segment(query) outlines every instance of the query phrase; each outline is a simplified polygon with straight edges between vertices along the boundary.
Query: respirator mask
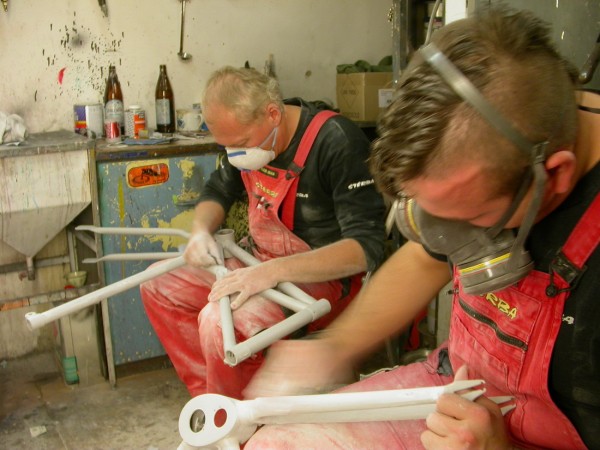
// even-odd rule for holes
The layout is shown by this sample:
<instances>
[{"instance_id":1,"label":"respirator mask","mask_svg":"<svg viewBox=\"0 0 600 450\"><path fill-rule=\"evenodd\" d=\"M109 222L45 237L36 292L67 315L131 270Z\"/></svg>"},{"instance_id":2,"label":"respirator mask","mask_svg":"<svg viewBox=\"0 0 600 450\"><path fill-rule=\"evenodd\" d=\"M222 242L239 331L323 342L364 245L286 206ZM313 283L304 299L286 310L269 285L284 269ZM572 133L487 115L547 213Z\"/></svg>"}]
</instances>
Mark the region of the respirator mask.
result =
<instances>
[{"instance_id":1,"label":"respirator mask","mask_svg":"<svg viewBox=\"0 0 600 450\"><path fill-rule=\"evenodd\" d=\"M267 137L259 146L250 148L243 148L225 147L228 159L231 165L241 170L257 170L263 167L272 161L276 157L274 150L276 144L278 129L276 126L271 133ZM274 134L273 143L270 150L261 149L271 138Z\"/></svg>"},{"instance_id":2,"label":"respirator mask","mask_svg":"<svg viewBox=\"0 0 600 450\"><path fill-rule=\"evenodd\" d=\"M443 219L431 215L418 206L414 200L403 198L398 201L395 214L396 225L405 238L421 243L431 252L446 255L457 269L459 278L464 291L469 294L481 294L500 290L515 283L527 275L533 266L533 262L522 241L526 238L526 232L522 226L518 234L512 229L483 228L474 226L466 222Z\"/></svg>"},{"instance_id":3,"label":"respirator mask","mask_svg":"<svg viewBox=\"0 0 600 450\"><path fill-rule=\"evenodd\" d=\"M533 267L533 262L524 244L538 213L542 198L547 174L544 165L547 142L533 144L523 137L483 96L475 87L445 56L435 45L430 44L419 50L426 62L430 64L453 90L472 106L493 126L513 143L518 149L526 154L530 161L530 165L510 206L497 223L489 228L478 227L465 222L443 219L430 215L411 199L404 198L398 199L394 205L395 221L401 233L408 239L421 243L431 252L447 255L449 259L456 267L461 285L465 293L478 295L503 289L517 282L528 274ZM534 190L533 197L522 223L517 230L503 228L516 210L533 182Z\"/></svg>"}]
</instances>

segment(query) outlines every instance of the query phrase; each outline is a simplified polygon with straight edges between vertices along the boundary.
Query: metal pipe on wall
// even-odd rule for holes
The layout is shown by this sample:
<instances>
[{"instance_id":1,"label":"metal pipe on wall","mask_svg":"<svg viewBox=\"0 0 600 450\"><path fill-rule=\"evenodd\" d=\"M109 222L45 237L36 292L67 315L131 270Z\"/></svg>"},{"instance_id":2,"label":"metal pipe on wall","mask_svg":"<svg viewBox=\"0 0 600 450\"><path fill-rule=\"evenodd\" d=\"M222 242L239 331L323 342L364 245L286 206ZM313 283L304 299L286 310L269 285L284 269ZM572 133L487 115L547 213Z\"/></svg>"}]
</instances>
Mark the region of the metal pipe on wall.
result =
<instances>
[{"instance_id":1,"label":"metal pipe on wall","mask_svg":"<svg viewBox=\"0 0 600 450\"><path fill-rule=\"evenodd\" d=\"M65 264L69 263L69 257L65 255L65 256L52 257L39 259L35 259L35 266L38 268L47 267ZM13 272L18 272L27 271L28 267L26 262L21 262L17 263L12 263L0 265L0 274L5 274Z\"/></svg>"},{"instance_id":2,"label":"metal pipe on wall","mask_svg":"<svg viewBox=\"0 0 600 450\"><path fill-rule=\"evenodd\" d=\"M409 55L411 47L410 40L410 19L409 21L410 11L409 0L393 0L391 13L392 31L392 39L393 43L392 50L393 72L393 82L395 87L399 80L401 74L408 64Z\"/></svg>"},{"instance_id":3,"label":"metal pipe on wall","mask_svg":"<svg viewBox=\"0 0 600 450\"><path fill-rule=\"evenodd\" d=\"M97 248L96 244L95 239L89 236L85 233L82 231L75 231L75 235L76 239L83 243L85 246L94 252L97 253Z\"/></svg>"}]
</instances>

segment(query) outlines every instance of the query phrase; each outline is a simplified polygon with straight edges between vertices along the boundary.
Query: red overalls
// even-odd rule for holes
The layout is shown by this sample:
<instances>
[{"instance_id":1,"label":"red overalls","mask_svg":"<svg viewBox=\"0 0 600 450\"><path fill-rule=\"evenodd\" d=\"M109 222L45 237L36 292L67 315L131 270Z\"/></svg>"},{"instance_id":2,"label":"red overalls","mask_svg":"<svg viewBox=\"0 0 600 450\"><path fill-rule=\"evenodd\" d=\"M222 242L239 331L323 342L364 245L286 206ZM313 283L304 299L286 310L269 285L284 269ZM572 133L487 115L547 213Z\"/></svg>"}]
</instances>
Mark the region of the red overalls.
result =
<instances>
[{"instance_id":1,"label":"red overalls","mask_svg":"<svg viewBox=\"0 0 600 450\"><path fill-rule=\"evenodd\" d=\"M585 449L584 445L574 427L553 402L548 391L548 377L553 348L561 325L564 304L569 294L569 284L559 274L554 274L552 284L550 274L534 271L517 285L493 294L478 296L469 296L460 291L453 304L449 348L452 367L457 368L466 363L471 378L482 378L486 380L487 395L509 394L515 396L517 408L507 416L507 426L517 446L521 448L550 448ZM581 268L596 247L600 238L600 196L598 196L580 220L562 249L562 255L577 268ZM549 298L545 292L550 285L554 285L555 296Z\"/></svg>"},{"instance_id":2,"label":"red overalls","mask_svg":"<svg viewBox=\"0 0 600 450\"><path fill-rule=\"evenodd\" d=\"M548 374L552 352L561 323L564 304L570 291L566 290L552 297L546 295L547 286L553 285L557 292L570 286L558 273L553 276L538 271L534 271L515 286L493 294L470 296L463 293L455 275L455 291L448 348L454 371L466 363L469 369L469 379L483 378L486 383L486 396L511 395L515 397L517 407L505 417L507 428L514 442L519 448L578 449L586 448L574 427L553 402L548 391ZM316 449L363 450L367 448L375 450L413 450L423 448L419 436L426 428L424 421L405 421L339 424L313 424L286 426L268 426L259 430L245 446L246 450ZM339 391L363 391L420 387L448 384L453 380L438 373L438 357L443 345L430 355L427 361L398 367L388 372L380 373L344 388ZM577 268L581 268L600 240L600 194L585 213L562 248L562 254Z\"/></svg>"},{"instance_id":3,"label":"red overalls","mask_svg":"<svg viewBox=\"0 0 600 450\"><path fill-rule=\"evenodd\" d=\"M285 170L274 168L269 166L257 171L243 171L242 176L249 197L249 232L253 246L253 253L260 261L310 251L310 246L292 232L297 188L300 174L320 128L325 121L337 114L332 111L320 111L313 119L303 136L292 164ZM327 282L297 285L316 299L324 298L330 301L332 309L330 313L310 324L307 330L312 331L324 328L344 309L350 299L354 297L360 288L362 274L352 277L350 289L345 298L343 298L343 285L337 280ZM281 208L281 221L277 214Z\"/></svg>"},{"instance_id":4,"label":"red overalls","mask_svg":"<svg viewBox=\"0 0 600 450\"><path fill-rule=\"evenodd\" d=\"M216 277L206 270L185 266L143 284L140 289L147 315L181 379L186 385L192 396L208 393L216 393L242 399L242 391L263 362L262 354L255 355L234 367L224 364L223 343L218 302L207 302L207 296ZM242 175L249 197L248 219L253 253L261 260L290 255L310 250L309 246L289 230L292 226L298 177L321 125L334 113L325 110L316 115L304 134L293 163L287 171L267 166L260 171L245 171ZM233 314L236 342L240 342L284 319L284 314L280 306L257 295L242 305ZM343 284L338 281L298 285L316 299L324 298L330 301L333 311L309 325L308 330L322 329L344 308L360 288L360 276L354 276L349 294L343 297ZM224 264L230 269L242 267L242 263L234 258L228 258ZM282 219L291 225L287 228L278 217L278 212L283 202Z\"/></svg>"}]
</instances>

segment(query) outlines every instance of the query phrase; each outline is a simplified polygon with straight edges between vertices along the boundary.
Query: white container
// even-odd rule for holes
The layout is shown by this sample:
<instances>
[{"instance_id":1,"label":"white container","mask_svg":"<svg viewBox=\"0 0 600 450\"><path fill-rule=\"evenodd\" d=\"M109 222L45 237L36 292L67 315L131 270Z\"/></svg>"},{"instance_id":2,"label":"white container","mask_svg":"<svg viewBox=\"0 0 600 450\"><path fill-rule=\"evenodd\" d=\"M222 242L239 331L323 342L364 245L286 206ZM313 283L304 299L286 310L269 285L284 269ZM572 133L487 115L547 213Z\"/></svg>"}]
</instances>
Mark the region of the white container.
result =
<instances>
[{"instance_id":1,"label":"white container","mask_svg":"<svg viewBox=\"0 0 600 450\"><path fill-rule=\"evenodd\" d=\"M179 109L176 111L176 115L177 127L178 131L195 132L200 131L203 119L200 109Z\"/></svg>"}]
</instances>

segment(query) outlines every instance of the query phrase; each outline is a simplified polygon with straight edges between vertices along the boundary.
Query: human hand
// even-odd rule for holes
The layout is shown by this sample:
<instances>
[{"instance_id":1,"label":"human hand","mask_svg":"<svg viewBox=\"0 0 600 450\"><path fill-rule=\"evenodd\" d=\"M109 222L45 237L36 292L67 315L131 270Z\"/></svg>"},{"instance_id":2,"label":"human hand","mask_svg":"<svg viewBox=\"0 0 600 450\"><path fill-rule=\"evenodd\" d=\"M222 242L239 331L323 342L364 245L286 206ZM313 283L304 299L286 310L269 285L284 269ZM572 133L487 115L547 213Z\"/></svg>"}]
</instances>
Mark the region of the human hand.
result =
<instances>
[{"instance_id":1,"label":"human hand","mask_svg":"<svg viewBox=\"0 0 600 450\"><path fill-rule=\"evenodd\" d=\"M426 420L428 430L422 433L421 442L427 450L441 449L482 449L505 450L513 448L509 439L500 407L495 403L483 396L474 401L467 400L457 394L444 394L437 400L436 411L428 416ZM468 379L467 366L463 366L456 372L455 380L463 380Z\"/></svg>"},{"instance_id":2,"label":"human hand","mask_svg":"<svg viewBox=\"0 0 600 450\"><path fill-rule=\"evenodd\" d=\"M229 272L215 282L208 297L208 301L218 301L222 298L231 294L238 293L234 300L231 301L231 309L237 309L252 296L265 290L276 286L277 282L272 276L272 272L263 263L253 266L241 268Z\"/></svg>"},{"instance_id":3,"label":"human hand","mask_svg":"<svg viewBox=\"0 0 600 450\"><path fill-rule=\"evenodd\" d=\"M304 340L285 340L277 342L269 348L265 362L245 389L244 394L245 398L266 397L288 395L302 395L326 392L354 381L354 374L351 366L336 358L335 353L332 348L321 339L306 339Z\"/></svg>"},{"instance_id":4,"label":"human hand","mask_svg":"<svg viewBox=\"0 0 600 450\"><path fill-rule=\"evenodd\" d=\"M222 253L217 243L211 234L205 231L200 231L192 234L186 246L184 253L184 258L187 263L196 267L204 267L218 264L223 265Z\"/></svg>"}]
</instances>

